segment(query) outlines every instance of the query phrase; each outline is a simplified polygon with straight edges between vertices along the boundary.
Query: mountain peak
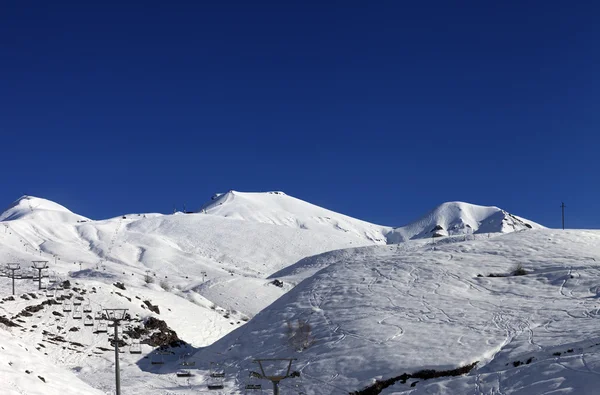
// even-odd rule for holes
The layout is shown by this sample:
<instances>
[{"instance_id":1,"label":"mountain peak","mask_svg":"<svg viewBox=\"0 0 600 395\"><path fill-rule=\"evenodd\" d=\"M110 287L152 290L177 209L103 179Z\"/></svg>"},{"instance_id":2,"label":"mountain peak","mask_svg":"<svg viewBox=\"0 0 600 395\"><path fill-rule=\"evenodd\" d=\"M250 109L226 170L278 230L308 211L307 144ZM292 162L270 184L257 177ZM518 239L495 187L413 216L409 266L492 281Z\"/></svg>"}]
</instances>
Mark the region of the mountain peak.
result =
<instances>
[{"instance_id":1,"label":"mountain peak","mask_svg":"<svg viewBox=\"0 0 600 395\"><path fill-rule=\"evenodd\" d=\"M393 228L373 224L341 214L307 202L286 194L281 191L255 192L241 192L232 190L226 193L213 195L212 200L200 208L200 212L239 220L285 226L303 229L343 232L372 243L381 244L386 243L385 234Z\"/></svg>"},{"instance_id":2,"label":"mountain peak","mask_svg":"<svg viewBox=\"0 0 600 395\"><path fill-rule=\"evenodd\" d=\"M414 239L481 233L508 233L516 231L538 228L544 228L538 224L511 214L495 206L483 206L457 201L443 203L418 220L405 226L395 229L388 235L388 239L393 243Z\"/></svg>"},{"instance_id":3,"label":"mountain peak","mask_svg":"<svg viewBox=\"0 0 600 395\"><path fill-rule=\"evenodd\" d=\"M32 216L37 219L58 220L69 222L75 220L89 220L86 218L76 214L63 206L50 200L28 195L23 195L9 206L4 212L0 214L0 221L10 221Z\"/></svg>"}]
</instances>

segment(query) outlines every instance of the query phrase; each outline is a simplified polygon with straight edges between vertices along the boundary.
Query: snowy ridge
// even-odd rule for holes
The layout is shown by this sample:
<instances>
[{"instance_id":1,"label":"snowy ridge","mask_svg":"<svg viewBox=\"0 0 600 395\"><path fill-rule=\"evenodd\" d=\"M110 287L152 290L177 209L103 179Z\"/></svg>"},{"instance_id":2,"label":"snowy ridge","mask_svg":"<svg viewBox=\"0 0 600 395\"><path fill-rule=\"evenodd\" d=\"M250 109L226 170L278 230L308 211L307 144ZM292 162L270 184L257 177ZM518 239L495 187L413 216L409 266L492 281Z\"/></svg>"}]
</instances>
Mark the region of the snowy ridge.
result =
<instances>
[{"instance_id":1,"label":"snowy ridge","mask_svg":"<svg viewBox=\"0 0 600 395\"><path fill-rule=\"evenodd\" d=\"M22 196L10 205L4 212L0 214L0 221L11 221L26 217L34 218L40 220L66 222L74 222L88 219L82 216L75 214L63 206L59 204L46 199L39 198L31 196Z\"/></svg>"},{"instance_id":2,"label":"snowy ridge","mask_svg":"<svg viewBox=\"0 0 600 395\"><path fill-rule=\"evenodd\" d=\"M439 206L420 219L408 225L397 228L388 234L388 239L392 244L413 239L483 233L507 233L530 229L539 229L544 227L533 222L513 215L497 207L489 207L460 202L448 202Z\"/></svg>"},{"instance_id":3,"label":"snowy ridge","mask_svg":"<svg viewBox=\"0 0 600 395\"><path fill-rule=\"evenodd\" d=\"M391 229L390 227L380 226L363 221L311 204L278 191L274 192L254 193L230 191L224 194L215 195L212 201L204 205L200 210L208 214L247 221L277 225L310 230L333 230L346 233L352 236L365 239L372 243L383 244L387 241L385 236Z\"/></svg>"}]
</instances>

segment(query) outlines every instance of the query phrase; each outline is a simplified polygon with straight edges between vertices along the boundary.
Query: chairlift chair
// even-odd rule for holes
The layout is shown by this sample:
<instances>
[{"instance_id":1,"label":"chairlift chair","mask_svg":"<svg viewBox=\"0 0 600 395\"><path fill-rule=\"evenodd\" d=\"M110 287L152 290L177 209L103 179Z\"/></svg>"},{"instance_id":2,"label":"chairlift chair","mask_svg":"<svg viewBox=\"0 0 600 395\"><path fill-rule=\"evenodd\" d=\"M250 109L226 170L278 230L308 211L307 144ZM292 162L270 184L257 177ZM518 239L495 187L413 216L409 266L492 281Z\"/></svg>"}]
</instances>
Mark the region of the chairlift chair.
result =
<instances>
[{"instance_id":1,"label":"chairlift chair","mask_svg":"<svg viewBox=\"0 0 600 395\"><path fill-rule=\"evenodd\" d=\"M262 394L262 385L260 384L246 384L245 389L245 393L246 395L255 394Z\"/></svg>"},{"instance_id":2,"label":"chairlift chair","mask_svg":"<svg viewBox=\"0 0 600 395\"><path fill-rule=\"evenodd\" d=\"M70 312L72 311L72 307L71 302L67 300L68 301L63 301L63 312Z\"/></svg>"},{"instance_id":3,"label":"chairlift chair","mask_svg":"<svg viewBox=\"0 0 600 395\"><path fill-rule=\"evenodd\" d=\"M153 365L162 365L165 363L164 358L165 353L160 351L158 351L152 356L151 363Z\"/></svg>"},{"instance_id":4,"label":"chairlift chair","mask_svg":"<svg viewBox=\"0 0 600 395\"><path fill-rule=\"evenodd\" d=\"M82 305L82 301L76 298L74 298L73 303L73 305L78 306Z\"/></svg>"},{"instance_id":5,"label":"chairlift chair","mask_svg":"<svg viewBox=\"0 0 600 395\"><path fill-rule=\"evenodd\" d=\"M91 313L92 311L92 307L90 302L88 301L83 307L83 312L86 313Z\"/></svg>"},{"instance_id":6,"label":"chairlift chair","mask_svg":"<svg viewBox=\"0 0 600 395\"><path fill-rule=\"evenodd\" d=\"M142 352L141 345L139 340L132 340L132 342L130 346L130 354L141 354Z\"/></svg>"},{"instance_id":7,"label":"chairlift chair","mask_svg":"<svg viewBox=\"0 0 600 395\"><path fill-rule=\"evenodd\" d=\"M98 333L107 333L107 323L104 321L98 321L97 327L95 332Z\"/></svg>"},{"instance_id":8,"label":"chairlift chair","mask_svg":"<svg viewBox=\"0 0 600 395\"><path fill-rule=\"evenodd\" d=\"M220 369L219 365L213 362L211 362L210 374L208 380L207 386L209 390L216 390L224 388L224 379L225 375L222 369Z\"/></svg>"},{"instance_id":9,"label":"chairlift chair","mask_svg":"<svg viewBox=\"0 0 600 395\"><path fill-rule=\"evenodd\" d=\"M245 394L247 395L254 394L258 394L258 395L262 394L262 385L258 382L258 378L251 373L249 376L249 379L245 386Z\"/></svg>"},{"instance_id":10,"label":"chairlift chair","mask_svg":"<svg viewBox=\"0 0 600 395\"><path fill-rule=\"evenodd\" d=\"M74 309L72 316L73 319L82 319L82 313L80 307L81 306L76 305L75 304Z\"/></svg>"},{"instance_id":11,"label":"chairlift chair","mask_svg":"<svg viewBox=\"0 0 600 395\"><path fill-rule=\"evenodd\" d=\"M46 289L45 296L49 298L53 298L55 296L55 292L52 288L48 287Z\"/></svg>"},{"instance_id":12,"label":"chairlift chair","mask_svg":"<svg viewBox=\"0 0 600 395\"><path fill-rule=\"evenodd\" d=\"M84 326L93 326L94 324L94 322L93 317L89 316L86 316L84 320Z\"/></svg>"},{"instance_id":13,"label":"chairlift chair","mask_svg":"<svg viewBox=\"0 0 600 395\"><path fill-rule=\"evenodd\" d=\"M179 361L180 359L180 365L185 367L194 366L195 366L195 361L192 361L189 359L191 355L190 353L187 353L180 355Z\"/></svg>"},{"instance_id":14,"label":"chairlift chair","mask_svg":"<svg viewBox=\"0 0 600 395\"><path fill-rule=\"evenodd\" d=\"M177 377L191 377L192 375L191 371L188 369L179 369L176 374Z\"/></svg>"}]
</instances>

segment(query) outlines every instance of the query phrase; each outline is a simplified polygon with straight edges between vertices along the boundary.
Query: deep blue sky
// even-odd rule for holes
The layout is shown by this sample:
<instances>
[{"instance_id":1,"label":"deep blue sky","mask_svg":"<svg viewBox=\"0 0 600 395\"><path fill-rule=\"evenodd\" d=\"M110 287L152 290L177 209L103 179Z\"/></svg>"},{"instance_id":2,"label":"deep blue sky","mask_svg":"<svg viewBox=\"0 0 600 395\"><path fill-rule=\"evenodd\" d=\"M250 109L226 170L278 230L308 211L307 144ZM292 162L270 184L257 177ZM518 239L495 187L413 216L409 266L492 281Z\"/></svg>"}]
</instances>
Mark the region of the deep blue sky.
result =
<instances>
[{"instance_id":1,"label":"deep blue sky","mask_svg":"<svg viewBox=\"0 0 600 395\"><path fill-rule=\"evenodd\" d=\"M560 226L560 201L566 201L568 227L600 227L599 183L600 113L600 5L596 2L510 1L220 1L68 2L8 0L0 4L0 101L1 169L0 206L6 206L24 193L52 199L83 215L99 219L129 212L171 212L174 205L197 208L215 192L278 190L346 214L385 225L404 225L443 201L458 200L498 206L549 226Z\"/></svg>"}]
</instances>

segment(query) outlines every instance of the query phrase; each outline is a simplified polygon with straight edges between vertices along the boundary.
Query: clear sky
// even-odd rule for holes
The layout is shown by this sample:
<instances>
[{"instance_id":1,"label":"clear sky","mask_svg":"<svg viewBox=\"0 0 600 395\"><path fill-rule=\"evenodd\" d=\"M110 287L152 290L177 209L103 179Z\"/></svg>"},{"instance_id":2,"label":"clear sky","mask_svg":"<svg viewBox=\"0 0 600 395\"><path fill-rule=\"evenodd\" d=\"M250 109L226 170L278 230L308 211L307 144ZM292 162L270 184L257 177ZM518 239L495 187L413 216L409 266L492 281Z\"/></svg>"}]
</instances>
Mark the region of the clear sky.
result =
<instances>
[{"instance_id":1,"label":"clear sky","mask_svg":"<svg viewBox=\"0 0 600 395\"><path fill-rule=\"evenodd\" d=\"M445 201L459 200L484 205L495 205L548 226L560 226L560 201L567 203L567 227L600 227L599 184L600 108L600 2L558 1L199 1L41 1L5 0L0 3L0 121L1 169L0 206L6 206L24 193L52 199L85 216L100 219L131 212L171 212L174 207L198 208L216 192L282 190L291 195L346 214L383 225L403 225Z\"/></svg>"}]
</instances>

